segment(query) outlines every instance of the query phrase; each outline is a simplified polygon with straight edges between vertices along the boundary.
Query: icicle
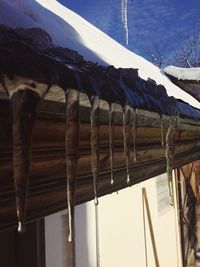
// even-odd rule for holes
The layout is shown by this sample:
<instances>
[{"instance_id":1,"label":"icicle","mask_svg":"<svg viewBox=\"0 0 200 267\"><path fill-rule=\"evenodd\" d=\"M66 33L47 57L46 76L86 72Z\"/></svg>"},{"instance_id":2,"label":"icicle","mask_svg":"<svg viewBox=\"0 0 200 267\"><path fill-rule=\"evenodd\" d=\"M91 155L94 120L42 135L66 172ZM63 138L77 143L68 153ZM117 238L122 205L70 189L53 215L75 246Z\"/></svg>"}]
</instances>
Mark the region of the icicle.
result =
<instances>
[{"instance_id":1,"label":"icicle","mask_svg":"<svg viewBox=\"0 0 200 267\"><path fill-rule=\"evenodd\" d=\"M134 164L137 160L136 153L136 145L137 129L137 108L133 114L132 126L133 136L133 148L134 156L133 160L134 158Z\"/></svg>"},{"instance_id":2,"label":"icicle","mask_svg":"<svg viewBox=\"0 0 200 267\"><path fill-rule=\"evenodd\" d=\"M36 120L37 110L37 106L41 99L39 95L31 90L27 89L23 89L18 91L14 93L10 99L11 100L13 115L13 162L14 178L16 194L16 204L18 223L18 232L25 232L25 227L24 227L26 211L28 186L29 180L31 160L31 154L32 138L33 128Z\"/></svg>"},{"instance_id":3,"label":"icicle","mask_svg":"<svg viewBox=\"0 0 200 267\"><path fill-rule=\"evenodd\" d=\"M68 241L73 243L74 227L74 218L75 198L76 191L77 171L77 165L79 153L79 129L80 125L79 118L79 102L80 92L70 89L66 95L66 161L67 183L67 200L68 204L69 224L69 232Z\"/></svg>"},{"instance_id":4,"label":"icicle","mask_svg":"<svg viewBox=\"0 0 200 267\"><path fill-rule=\"evenodd\" d=\"M124 146L124 151L126 163L127 179L127 184L131 183L130 182L130 175L129 171L130 165L130 139L129 141L130 133L130 111L129 106L126 105L123 114L123 128Z\"/></svg>"},{"instance_id":5,"label":"icicle","mask_svg":"<svg viewBox=\"0 0 200 267\"><path fill-rule=\"evenodd\" d=\"M111 184L115 183L114 182L113 174L114 164L114 116L115 108L115 104L111 103L109 107L109 143L110 157L110 161L111 177Z\"/></svg>"},{"instance_id":6,"label":"icicle","mask_svg":"<svg viewBox=\"0 0 200 267\"><path fill-rule=\"evenodd\" d=\"M177 116L171 123L171 124L168 129L166 135L166 161L167 165L166 169L168 177L169 192L170 200L170 204L172 205L174 204L173 195L173 185L172 183L173 179L172 174L174 163L175 145L175 136L178 125L178 121Z\"/></svg>"},{"instance_id":7,"label":"icicle","mask_svg":"<svg viewBox=\"0 0 200 267\"><path fill-rule=\"evenodd\" d=\"M99 162L99 98L95 96L92 102L91 113L90 119L91 121L91 142L92 160L92 169L94 188L94 196L95 200L94 201L95 205L98 205L97 186L98 180Z\"/></svg>"},{"instance_id":8,"label":"icicle","mask_svg":"<svg viewBox=\"0 0 200 267\"><path fill-rule=\"evenodd\" d=\"M126 43L128 46L128 37L129 39L128 34L129 34L128 31L128 0L121 0L121 12L122 22L124 27L125 33L125 37Z\"/></svg>"},{"instance_id":9,"label":"icicle","mask_svg":"<svg viewBox=\"0 0 200 267\"><path fill-rule=\"evenodd\" d=\"M160 128L161 134L161 146L164 147L164 118L162 114L161 116L161 124Z\"/></svg>"}]
</instances>

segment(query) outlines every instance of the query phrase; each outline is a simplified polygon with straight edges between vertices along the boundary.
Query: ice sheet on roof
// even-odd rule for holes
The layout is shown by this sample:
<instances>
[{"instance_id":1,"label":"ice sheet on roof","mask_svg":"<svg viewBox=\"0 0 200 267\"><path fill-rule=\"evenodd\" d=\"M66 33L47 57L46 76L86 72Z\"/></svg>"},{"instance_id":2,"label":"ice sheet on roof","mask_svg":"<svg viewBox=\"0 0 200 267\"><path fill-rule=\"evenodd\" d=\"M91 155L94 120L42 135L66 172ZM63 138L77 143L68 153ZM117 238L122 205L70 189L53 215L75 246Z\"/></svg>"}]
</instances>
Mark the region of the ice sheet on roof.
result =
<instances>
[{"instance_id":1,"label":"ice sheet on roof","mask_svg":"<svg viewBox=\"0 0 200 267\"><path fill-rule=\"evenodd\" d=\"M189 117L196 120L200 118L200 110L190 107L187 103L168 96L165 87L157 84L154 80L150 79L145 80L138 76L138 69L128 68L116 68L113 66L104 66L85 60L83 56L79 55L76 51L54 45L49 34L39 28L26 29L22 28L13 29L4 25L0 25L0 71L11 76L15 74L21 77L27 77L36 81L49 84L50 85L57 84L65 90L68 88L74 88L85 92L91 97L95 95L109 102L116 102L122 105L129 104L135 108L139 108L156 112L160 114L174 115L179 114L184 117Z\"/></svg>"}]
</instances>

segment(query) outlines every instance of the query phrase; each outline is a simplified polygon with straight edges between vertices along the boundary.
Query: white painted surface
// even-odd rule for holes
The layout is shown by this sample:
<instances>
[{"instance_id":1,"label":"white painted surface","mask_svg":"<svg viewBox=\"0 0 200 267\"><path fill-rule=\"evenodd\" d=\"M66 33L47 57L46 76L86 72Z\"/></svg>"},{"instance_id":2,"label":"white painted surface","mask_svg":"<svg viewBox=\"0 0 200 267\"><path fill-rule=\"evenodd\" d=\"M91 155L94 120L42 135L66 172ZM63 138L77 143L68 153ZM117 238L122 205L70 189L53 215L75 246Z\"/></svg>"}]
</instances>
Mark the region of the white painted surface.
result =
<instances>
[{"instance_id":1,"label":"white painted surface","mask_svg":"<svg viewBox=\"0 0 200 267\"><path fill-rule=\"evenodd\" d=\"M57 213L52 215L45 218L45 239L46 245L45 243L46 251L46 267L63 267L62 261L62 240L61 217L61 213Z\"/></svg>"},{"instance_id":2,"label":"white painted surface","mask_svg":"<svg viewBox=\"0 0 200 267\"><path fill-rule=\"evenodd\" d=\"M168 180L166 176L167 175L161 175L157 177L156 178L156 187L157 201L157 205L158 215L162 215L163 214L169 210L171 206L170 205L169 188L168 184Z\"/></svg>"},{"instance_id":3,"label":"white painted surface","mask_svg":"<svg viewBox=\"0 0 200 267\"><path fill-rule=\"evenodd\" d=\"M174 208L170 207L160 216L158 212L158 208L156 186L156 179L154 178L133 187L120 191L119 195L113 194L100 199L100 225L101 259L101 263L103 267L119 267L123 266L130 267L135 266L146 267L145 254L144 221L142 199L142 188L146 189L153 229L155 241L160 267L177 267L179 263L177 252L177 246L175 216ZM146 238L147 247L146 251L147 255L148 267L156 267L152 245L152 239L150 235L149 226L146 209L145 210Z\"/></svg>"},{"instance_id":4,"label":"white painted surface","mask_svg":"<svg viewBox=\"0 0 200 267\"><path fill-rule=\"evenodd\" d=\"M96 242L95 221L95 214L94 203L95 202L91 201L77 207L76 210L76 243L76 267L91 267L96 266Z\"/></svg>"},{"instance_id":5,"label":"white painted surface","mask_svg":"<svg viewBox=\"0 0 200 267\"><path fill-rule=\"evenodd\" d=\"M160 267L176 267L181 266L180 257L179 236L177 224L177 220L174 208L170 206L162 213L158 212L158 202L156 184L156 177L147 181L120 191L103 197L99 199L99 206L98 210L99 214L100 259L101 267L131 267L135 266L142 267L156 267L152 244L152 239L149 229L149 222L146 210L143 207L142 188L146 189L147 196L155 241ZM95 239L96 235L95 230L95 209L93 201L82 205L78 206L76 210L76 267L96 267L96 250ZM61 212L46 218L46 245L47 267L64 267L62 264L62 242L60 216ZM148 265L146 265L146 260L145 255L147 255ZM145 233L146 231L146 249L145 246ZM144 230L144 217L145 218L145 232Z\"/></svg>"},{"instance_id":6,"label":"white painted surface","mask_svg":"<svg viewBox=\"0 0 200 267\"><path fill-rule=\"evenodd\" d=\"M76 265L82 267L89 267L96 266L96 248L95 217L94 206L93 202L89 202L85 204L77 206L75 212L76 225L75 229L76 249ZM63 211L49 216L45 218L45 232L46 254L46 267L66 267L65 262L66 255L64 255L65 251L65 245L64 245L68 238L68 233L66 232L64 237L65 226L63 229L62 222L62 216L66 214L66 211Z\"/></svg>"}]
</instances>

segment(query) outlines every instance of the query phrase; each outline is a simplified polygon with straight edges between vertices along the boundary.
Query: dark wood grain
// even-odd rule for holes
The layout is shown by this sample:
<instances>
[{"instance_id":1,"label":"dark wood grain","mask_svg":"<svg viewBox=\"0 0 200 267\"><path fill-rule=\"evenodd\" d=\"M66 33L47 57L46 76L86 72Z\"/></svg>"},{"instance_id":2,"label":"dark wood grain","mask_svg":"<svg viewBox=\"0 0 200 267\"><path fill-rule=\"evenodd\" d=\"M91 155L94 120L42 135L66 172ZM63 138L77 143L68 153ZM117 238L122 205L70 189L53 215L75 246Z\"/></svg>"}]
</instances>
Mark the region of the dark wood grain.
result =
<instances>
[{"instance_id":1,"label":"dark wood grain","mask_svg":"<svg viewBox=\"0 0 200 267\"><path fill-rule=\"evenodd\" d=\"M43 101L40 106L36 123L33 134L32 151L32 162L29 185L27 209L27 222L31 221L60 210L67 208L67 191L65 141L65 105L62 103L56 103L49 101ZM166 171L165 148L161 146L161 119L159 114L138 110L137 126L136 149L137 160L134 164L134 157L132 131L132 127L130 127L130 183L132 185L160 174ZM98 197L102 196L124 188L128 186L126 182L126 163L124 154L123 139L122 108L118 110L115 117L116 121L114 125L114 184L110 185L110 181L109 128L109 106L102 102L100 118L100 143L98 187ZM16 226L17 221L15 209L15 193L13 177L12 156L12 118L10 110L10 104L5 101L0 101L0 209L0 231ZM90 106L82 106L80 110L80 137L78 167L77 171L78 173L76 195L76 205L90 200L94 198L91 163L91 149L90 138L91 133L89 117L90 113ZM200 159L200 123L187 119L180 119L180 123L175 138L175 159L174 166L178 167L190 162ZM163 126L164 126L163 133L165 135L170 124L171 117L165 116Z\"/></svg>"}]
</instances>

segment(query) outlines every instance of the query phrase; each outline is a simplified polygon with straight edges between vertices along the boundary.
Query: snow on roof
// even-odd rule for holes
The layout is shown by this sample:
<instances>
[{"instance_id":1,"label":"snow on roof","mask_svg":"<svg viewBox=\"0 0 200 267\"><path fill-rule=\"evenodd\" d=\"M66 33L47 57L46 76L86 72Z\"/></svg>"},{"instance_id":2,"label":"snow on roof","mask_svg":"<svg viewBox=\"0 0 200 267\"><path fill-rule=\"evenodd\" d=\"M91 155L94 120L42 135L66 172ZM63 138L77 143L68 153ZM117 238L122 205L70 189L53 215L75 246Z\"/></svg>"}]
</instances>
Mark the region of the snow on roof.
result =
<instances>
[{"instance_id":1,"label":"snow on roof","mask_svg":"<svg viewBox=\"0 0 200 267\"><path fill-rule=\"evenodd\" d=\"M23 27L27 28L34 27L40 27L49 33L52 38L53 42L57 45L69 48L75 50L86 59L104 65L112 65L118 68L137 68L139 71L139 76L146 80L150 78L156 81L157 84L162 84L166 89L169 96L173 96L182 100L197 108L200 108L199 102L191 96L176 86L154 65L143 58L135 54L124 47L72 11L65 7L55 0L6 0L1 0L0 5L0 23L13 27Z\"/></svg>"},{"instance_id":2,"label":"snow on roof","mask_svg":"<svg viewBox=\"0 0 200 267\"><path fill-rule=\"evenodd\" d=\"M174 66L171 65L164 68L163 70L165 73L170 75L178 79L179 80L185 80L200 81L200 69L199 67L195 68L182 68Z\"/></svg>"}]
</instances>

